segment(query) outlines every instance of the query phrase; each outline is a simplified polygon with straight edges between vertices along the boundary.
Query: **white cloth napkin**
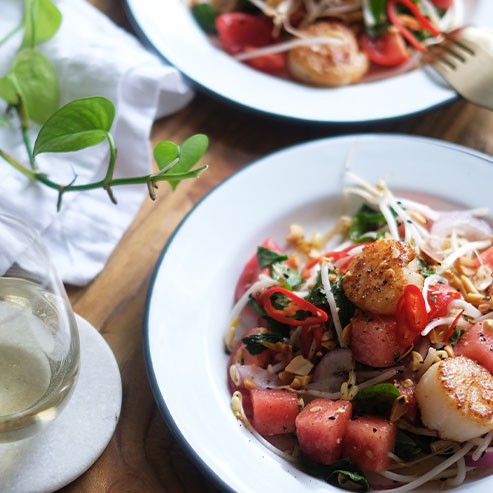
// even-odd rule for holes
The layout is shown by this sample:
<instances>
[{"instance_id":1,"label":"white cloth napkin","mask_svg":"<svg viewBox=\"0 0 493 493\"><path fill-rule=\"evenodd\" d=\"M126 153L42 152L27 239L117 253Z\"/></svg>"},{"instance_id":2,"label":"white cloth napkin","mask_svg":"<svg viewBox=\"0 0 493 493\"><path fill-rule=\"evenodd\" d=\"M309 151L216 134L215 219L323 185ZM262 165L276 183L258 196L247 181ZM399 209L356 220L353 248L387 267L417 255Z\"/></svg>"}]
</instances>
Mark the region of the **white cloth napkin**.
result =
<instances>
[{"instance_id":1,"label":"white cloth napkin","mask_svg":"<svg viewBox=\"0 0 493 493\"><path fill-rule=\"evenodd\" d=\"M152 152L149 136L154 119L176 112L191 100L193 93L176 70L145 50L134 37L114 24L104 15L84 0L57 0L56 4L63 16L61 27L52 39L37 47L53 64L60 80L62 105L73 99L92 96L103 96L112 100L116 107L116 116L112 131L118 153L114 177L147 175L151 172ZM41 184L32 182L0 159L0 211L20 218L38 230L45 240L61 279L66 283L84 285L95 277L102 269L115 246L135 216L147 192L146 185L119 186L113 189L118 205L112 204L104 190L64 193L61 211L56 213L57 193ZM76 172L78 184L101 179L106 172L108 160L108 146L104 143L95 147L72 153L38 155L37 161L41 170L60 183L69 183ZM27 156L19 130L0 126L0 148L27 165ZM18 0L0 0L0 38L16 26L22 19L22 2ZM0 48L0 77L8 73L22 38L21 32ZM31 135L32 145L40 127L33 125ZM4 116L6 105L0 102L0 115Z\"/></svg>"}]
</instances>

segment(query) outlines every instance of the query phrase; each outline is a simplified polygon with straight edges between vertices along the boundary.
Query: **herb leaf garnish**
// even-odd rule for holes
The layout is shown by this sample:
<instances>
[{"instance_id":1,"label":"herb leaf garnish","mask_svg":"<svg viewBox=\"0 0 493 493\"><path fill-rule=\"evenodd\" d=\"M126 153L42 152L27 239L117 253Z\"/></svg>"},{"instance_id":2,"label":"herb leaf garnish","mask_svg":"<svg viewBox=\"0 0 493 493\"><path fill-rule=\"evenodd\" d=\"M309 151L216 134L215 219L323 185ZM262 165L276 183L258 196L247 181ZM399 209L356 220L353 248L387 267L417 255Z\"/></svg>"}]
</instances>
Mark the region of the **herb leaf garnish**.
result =
<instances>
[{"instance_id":1,"label":"herb leaf garnish","mask_svg":"<svg viewBox=\"0 0 493 493\"><path fill-rule=\"evenodd\" d=\"M405 461L409 461L413 460L419 456L430 453L430 444L433 438L422 435L416 435L408 431L398 429L397 431L395 447L395 454L403 460Z\"/></svg>"},{"instance_id":2,"label":"herb leaf garnish","mask_svg":"<svg viewBox=\"0 0 493 493\"><path fill-rule=\"evenodd\" d=\"M261 246L257 246L257 261L260 268L264 268L272 265L276 263L282 262L288 259L288 255L281 254L271 249Z\"/></svg>"},{"instance_id":3,"label":"herb leaf garnish","mask_svg":"<svg viewBox=\"0 0 493 493\"><path fill-rule=\"evenodd\" d=\"M347 325L354 314L356 307L345 295L342 285L342 276L335 273L335 271L330 271L329 275L333 274L337 276L336 282L329 280L336 305L339 310L338 313L342 326ZM328 304L321 278L321 273L319 272L315 286L311 290L305 299L316 306L323 306Z\"/></svg>"},{"instance_id":4,"label":"herb leaf garnish","mask_svg":"<svg viewBox=\"0 0 493 493\"><path fill-rule=\"evenodd\" d=\"M358 392L353 401L357 411L360 414L368 414L384 416L389 416L394 400L401 395L398 389L392 383L381 383L369 387Z\"/></svg>"},{"instance_id":5,"label":"herb leaf garnish","mask_svg":"<svg viewBox=\"0 0 493 493\"><path fill-rule=\"evenodd\" d=\"M275 333L265 332L266 333L253 334L245 337L241 340L244 343L247 350L251 355L259 354L268 348L264 343L270 344L274 344L281 341L284 337L279 334Z\"/></svg>"}]
</instances>

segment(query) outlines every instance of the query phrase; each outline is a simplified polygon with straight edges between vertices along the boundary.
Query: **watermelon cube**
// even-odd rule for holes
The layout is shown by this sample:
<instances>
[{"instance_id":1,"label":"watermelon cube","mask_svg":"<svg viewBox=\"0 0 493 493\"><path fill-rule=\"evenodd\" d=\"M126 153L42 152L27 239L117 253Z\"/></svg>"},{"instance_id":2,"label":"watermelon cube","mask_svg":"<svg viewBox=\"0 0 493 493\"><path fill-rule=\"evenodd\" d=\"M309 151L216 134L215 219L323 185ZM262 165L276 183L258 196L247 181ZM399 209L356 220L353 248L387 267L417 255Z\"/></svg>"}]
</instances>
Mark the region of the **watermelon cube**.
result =
<instances>
[{"instance_id":1,"label":"watermelon cube","mask_svg":"<svg viewBox=\"0 0 493 493\"><path fill-rule=\"evenodd\" d=\"M471 359L483 365L489 372L493 374L493 331L491 330L482 323L478 323L469 328L462 336L459 340L454 349L455 355L462 355Z\"/></svg>"},{"instance_id":2,"label":"watermelon cube","mask_svg":"<svg viewBox=\"0 0 493 493\"><path fill-rule=\"evenodd\" d=\"M341 455L343 438L351 416L352 406L350 402L341 400L336 401L320 398L312 401L300 412L296 419L296 431L301 451L307 459L320 463L328 465L332 464L339 459Z\"/></svg>"},{"instance_id":3,"label":"watermelon cube","mask_svg":"<svg viewBox=\"0 0 493 493\"><path fill-rule=\"evenodd\" d=\"M368 313L364 313L358 310L353 317L351 321L351 347L354 359L363 364L373 367L388 367L393 365L403 350L397 341L396 335L397 325L396 320L394 316L377 315Z\"/></svg>"},{"instance_id":4,"label":"watermelon cube","mask_svg":"<svg viewBox=\"0 0 493 493\"><path fill-rule=\"evenodd\" d=\"M300 410L300 406L297 395L287 390L263 389L253 389L250 393L253 414L252 421L252 425L259 434L266 436L270 436L295 432L295 420Z\"/></svg>"},{"instance_id":5,"label":"watermelon cube","mask_svg":"<svg viewBox=\"0 0 493 493\"><path fill-rule=\"evenodd\" d=\"M376 472L381 472L387 469L390 461L388 454L394 450L396 434L396 428L395 424L381 417L367 416L353 418L348 423L342 446L342 455L350 460L360 468Z\"/></svg>"}]
</instances>

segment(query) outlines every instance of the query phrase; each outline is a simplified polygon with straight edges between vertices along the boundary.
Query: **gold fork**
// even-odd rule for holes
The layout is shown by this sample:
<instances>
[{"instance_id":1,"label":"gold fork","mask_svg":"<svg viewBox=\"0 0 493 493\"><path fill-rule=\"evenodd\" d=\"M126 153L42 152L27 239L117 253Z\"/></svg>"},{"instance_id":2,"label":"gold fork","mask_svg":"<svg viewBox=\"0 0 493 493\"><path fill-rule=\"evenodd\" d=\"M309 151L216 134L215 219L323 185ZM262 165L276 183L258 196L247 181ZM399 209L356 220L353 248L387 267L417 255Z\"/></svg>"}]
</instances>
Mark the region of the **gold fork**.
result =
<instances>
[{"instance_id":1,"label":"gold fork","mask_svg":"<svg viewBox=\"0 0 493 493\"><path fill-rule=\"evenodd\" d=\"M472 26L467 26L444 34L444 40L440 43L430 46L427 52L427 60L449 83L456 91L466 99L477 105L493 110L493 31Z\"/></svg>"}]
</instances>

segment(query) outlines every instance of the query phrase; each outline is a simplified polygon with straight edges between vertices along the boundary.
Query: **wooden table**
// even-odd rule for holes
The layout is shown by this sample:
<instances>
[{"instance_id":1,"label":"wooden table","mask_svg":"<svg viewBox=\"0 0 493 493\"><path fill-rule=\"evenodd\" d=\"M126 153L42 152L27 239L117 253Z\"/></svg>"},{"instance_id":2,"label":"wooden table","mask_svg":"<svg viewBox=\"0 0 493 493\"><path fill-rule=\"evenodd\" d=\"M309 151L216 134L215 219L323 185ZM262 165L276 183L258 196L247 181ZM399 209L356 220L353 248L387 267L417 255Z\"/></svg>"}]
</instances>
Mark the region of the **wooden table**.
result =
<instances>
[{"instance_id":1,"label":"wooden table","mask_svg":"<svg viewBox=\"0 0 493 493\"><path fill-rule=\"evenodd\" d=\"M274 121L240 111L198 94L190 105L178 113L156 122L152 135L152 141L169 140L180 142L194 133L206 133L210 139L210 147L203 161L211 167L199 180L185 181L173 194L165 185L161 186L154 202L147 198L135 220L118 245L105 268L95 280L84 288L67 287L75 311L87 319L99 330L111 347L119 363L123 385L123 402L121 416L114 437L98 461L81 477L60 491L64 493L145 492L194 492L216 491L215 486L207 480L188 458L174 439L157 409L146 376L142 347L142 326L146 293L151 273L162 249L176 226L193 205L210 189L253 160L284 147L311 139L351 132L397 132L433 137L464 145L493 155L493 113L459 101L425 114L390 123L342 128ZM129 29L123 10L123 0L90 0L118 23Z\"/></svg>"}]
</instances>

